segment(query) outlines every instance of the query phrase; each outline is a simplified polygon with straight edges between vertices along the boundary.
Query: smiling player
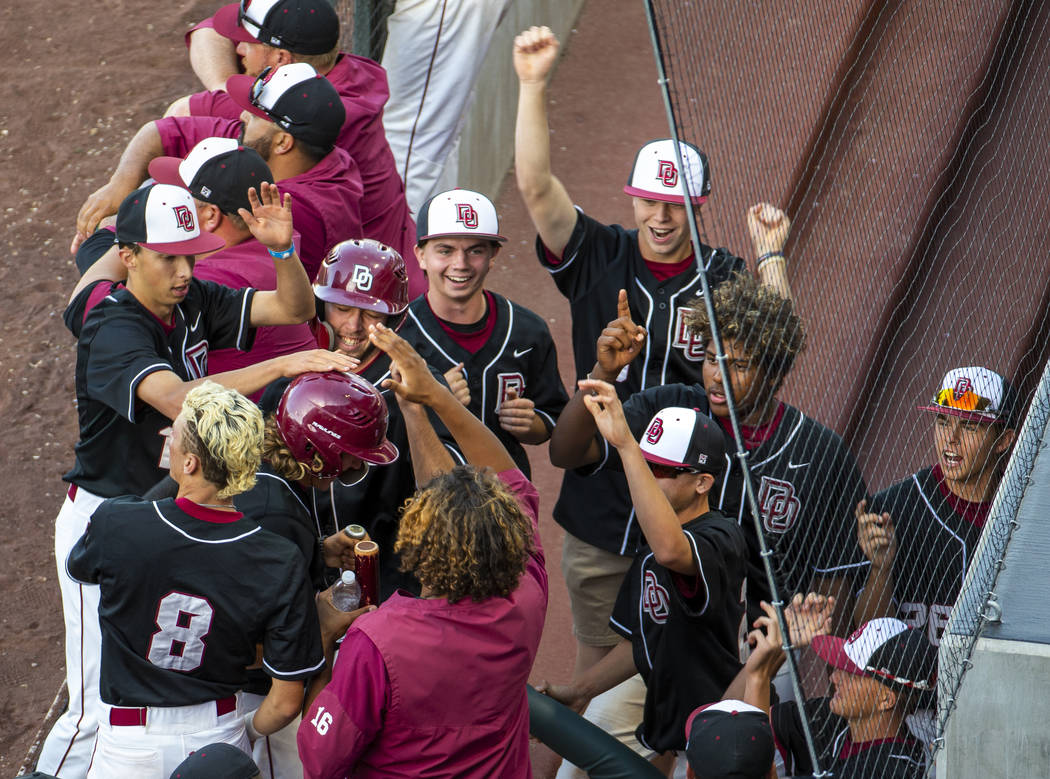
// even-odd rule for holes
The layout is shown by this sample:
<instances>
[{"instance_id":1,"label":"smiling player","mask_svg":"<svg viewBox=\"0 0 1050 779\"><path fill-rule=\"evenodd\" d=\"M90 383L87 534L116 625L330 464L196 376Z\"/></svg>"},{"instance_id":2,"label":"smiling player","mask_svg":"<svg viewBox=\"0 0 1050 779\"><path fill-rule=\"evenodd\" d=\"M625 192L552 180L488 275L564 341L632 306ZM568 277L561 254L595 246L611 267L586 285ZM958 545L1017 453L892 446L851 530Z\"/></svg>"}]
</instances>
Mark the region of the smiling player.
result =
<instances>
[{"instance_id":1,"label":"smiling player","mask_svg":"<svg viewBox=\"0 0 1050 779\"><path fill-rule=\"evenodd\" d=\"M933 433L937 463L878 493L867 506L862 501L857 508L859 543L871 565L865 587L856 604L857 622L880 616L896 616L913 627L926 630L930 642L937 646L963 581L970 558L982 532L1001 474L1001 466L1013 443L1020 410L1017 393L1004 377L984 367L964 367L947 372L931 402L920 409L935 414Z\"/></svg>"},{"instance_id":2,"label":"smiling player","mask_svg":"<svg viewBox=\"0 0 1050 779\"><path fill-rule=\"evenodd\" d=\"M443 372L453 393L496 434L524 474L532 473L522 444L541 444L548 439L567 398L558 370L555 346L546 323L535 313L483 287L504 239L500 234L495 206L484 195L463 188L437 194L423 205L417 223L418 241L414 253L428 280L428 292L411 303L400 335L410 342L429 365Z\"/></svg>"}]
</instances>

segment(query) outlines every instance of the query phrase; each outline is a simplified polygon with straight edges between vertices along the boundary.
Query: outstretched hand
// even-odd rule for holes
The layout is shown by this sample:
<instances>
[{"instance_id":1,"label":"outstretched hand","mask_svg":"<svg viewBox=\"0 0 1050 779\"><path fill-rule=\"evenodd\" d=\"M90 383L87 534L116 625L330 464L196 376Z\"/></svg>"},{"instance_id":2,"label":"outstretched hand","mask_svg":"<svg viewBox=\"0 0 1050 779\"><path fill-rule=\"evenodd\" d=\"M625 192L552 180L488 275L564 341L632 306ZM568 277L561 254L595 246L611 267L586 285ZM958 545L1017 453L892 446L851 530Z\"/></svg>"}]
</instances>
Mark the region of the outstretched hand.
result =
<instances>
[{"instance_id":1,"label":"outstretched hand","mask_svg":"<svg viewBox=\"0 0 1050 779\"><path fill-rule=\"evenodd\" d=\"M545 82L558 55L559 43L553 32L546 26L533 26L516 36L513 47L513 60L515 69L521 83L540 83Z\"/></svg>"},{"instance_id":2,"label":"outstretched hand","mask_svg":"<svg viewBox=\"0 0 1050 779\"><path fill-rule=\"evenodd\" d=\"M621 289L618 294L617 309L617 317L604 328L596 343L596 354L598 366L608 375L614 377L639 354L645 344L647 336L645 328L633 322L626 290Z\"/></svg>"},{"instance_id":3,"label":"outstretched hand","mask_svg":"<svg viewBox=\"0 0 1050 779\"><path fill-rule=\"evenodd\" d=\"M238 213L245 222L254 237L262 244L274 252L284 251L292 245L293 228L292 224L291 195L286 192L282 198L277 185L261 181L258 194L254 187L248 189L248 197L251 208L251 212L243 208L238 209Z\"/></svg>"},{"instance_id":4,"label":"outstretched hand","mask_svg":"<svg viewBox=\"0 0 1050 779\"><path fill-rule=\"evenodd\" d=\"M386 326L381 324L369 325L369 338L371 343L391 357L391 378L384 380L382 388L393 390L399 398L409 402L431 405L438 393L446 390L431 373L426 363L411 345Z\"/></svg>"},{"instance_id":5,"label":"outstretched hand","mask_svg":"<svg viewBox=\"0 0 1050 779\"><path fill-rule=\"evenodd\" d=\"M754 629L748 634L747 639L752 651L746 663L749 674L758 675L770 680L774 677L785 659L782 637L774 606L762 600L760 606L765 614L753 622Z\"/></svg>"}]
</instances>

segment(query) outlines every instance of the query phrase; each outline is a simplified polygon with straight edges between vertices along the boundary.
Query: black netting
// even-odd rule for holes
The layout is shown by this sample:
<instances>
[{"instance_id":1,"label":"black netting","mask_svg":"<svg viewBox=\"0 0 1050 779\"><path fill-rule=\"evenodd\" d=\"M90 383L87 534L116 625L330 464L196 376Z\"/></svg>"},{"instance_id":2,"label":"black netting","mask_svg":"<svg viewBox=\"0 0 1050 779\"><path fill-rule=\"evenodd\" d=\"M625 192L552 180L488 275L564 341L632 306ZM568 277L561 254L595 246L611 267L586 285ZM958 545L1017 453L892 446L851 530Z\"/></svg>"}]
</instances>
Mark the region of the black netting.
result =
<instances>
[{"instance_id":1,"label":"black netting","mask_svg":"<svg viewBox=\"0 0 1050 779\"><path fill-rule=\"evenodd\" d=\"M1044 74L1050 71L1050 6L1036 2L968 3L936 7L917 2L759 3L649 1L675 135L707 152L714 188L697 224L700 240L743 256L755 267L743 214L749 205L767 200L785 209L794 221L786 250L788 279L806 334L806 345L778 396L817 424L799 423L798 433L777 452L753 448L748 458L754 495L783 600L799 587L796 568L830 566L853 593L865 586L870 568L864 554L849 567L858 520L841 505L854 488L833 430L856 460L874 506L891 515L895 532L890 602L869 604L869 613L899 616L939 645L968 568L974 585L954 616L957 638L940 648L940 716L928 715L927 740L936 743L977 633L1046 417L1045 404L1035 404L1033 435L1011 447L1004 427L917 409L931 403L951 369L982 365L1006 376L1018 392L1017 416L1009 425L1019 431L1047 361L1050 293L1042 232L1050 158L1045 142L1050 121ZM954 375L943 402L962 411L984 394L971 373ZM823 663L800 656L807 698L827 692ZM823 470L805 491L783 468L821 461ZM778 347L748 345L737 335L726 339L726 371L738 346L756 360ZM824 718L811 723L818 753L836 727ZM748 332L784 327L787 320L757 321L753 306ZM807 527L805 550L791 544L785 528ZM969 506L943 494L949 483L983 507ZM716 315L730 333L743 304ZM786 451L791 455L778 471L773 461ZM743 424L750 406L738 397ZM872 764L865 775L879 776L882 769Z\"/></svg>"}]
</instances>

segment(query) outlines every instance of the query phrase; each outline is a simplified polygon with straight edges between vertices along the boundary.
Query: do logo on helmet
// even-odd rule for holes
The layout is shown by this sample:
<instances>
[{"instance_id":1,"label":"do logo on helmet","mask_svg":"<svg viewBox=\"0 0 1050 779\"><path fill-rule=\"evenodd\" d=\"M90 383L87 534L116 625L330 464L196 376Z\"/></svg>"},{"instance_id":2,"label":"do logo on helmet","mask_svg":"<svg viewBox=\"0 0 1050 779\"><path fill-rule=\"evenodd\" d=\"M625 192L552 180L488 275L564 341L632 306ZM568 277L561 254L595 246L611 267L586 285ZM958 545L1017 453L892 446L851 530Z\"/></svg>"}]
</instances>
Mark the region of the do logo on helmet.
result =
<instances>
[{"instance_id":1,"label":"do logo on helmet","mask_svg":"<svg viewBox=\"0 0 1050 779\"><path fill-rule=\"evenodd\" d=\"M359 291L366 291L371 288L373 280L373 276L369 268L364 265L357 264L354 268L352 276L352 282Z\"/></svg>"},{"instance_id":2,"label":"do logo on helmet","mask_svg":"<svg viewBox=\"0 0 1050 779\"><path fill-rule=\"evenodd\" d=\"M656 445L662 437L663 431L663 422L661 418L657 418L653 420L646 433L646 440L649 444Z\"/></svg>"}]
</instances>

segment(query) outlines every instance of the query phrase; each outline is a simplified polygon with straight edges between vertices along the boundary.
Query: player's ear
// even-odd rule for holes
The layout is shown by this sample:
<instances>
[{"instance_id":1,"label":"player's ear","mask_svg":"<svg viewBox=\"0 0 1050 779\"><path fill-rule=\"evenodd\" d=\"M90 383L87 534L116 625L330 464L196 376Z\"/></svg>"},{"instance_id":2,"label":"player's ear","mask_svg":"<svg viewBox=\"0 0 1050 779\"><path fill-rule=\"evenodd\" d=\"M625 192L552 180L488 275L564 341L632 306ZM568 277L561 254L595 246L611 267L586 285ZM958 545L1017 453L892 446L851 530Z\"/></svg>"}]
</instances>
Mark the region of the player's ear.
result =
<instances>
[{"instance_id":1,"label":"player's ear","mask_svg":"<svg viewBox=\"0 0 1050 779\"><path fill-rule=\"evenodd\" d=\"M498 242L495 241L491 242L492 252L489 258L490 262L498 255L502 247L502 245Z\"/></svg>"},{"instance_id":2,"label":"player's ear","mask_svg":"<svg viewBox=\"0 0 1050 779\"><path fill-rule=\"evenodd\" d=\"M289 133L279 130L273 137L272 153L277 154L287 154L293 150L295 143L294 137Z\"/></svg>"},{"instance_id":3,"label":"player's ear","mask_svg":"<svg viewBox=\"0 0 1050 779\"><path fill-rule=\"evenodd\" d=\"M273 53L271 58L272 60L271 65L276 69L285 65L295 62L294 55L288 49L277 48Z\"/></svg>"},{"instance_id":4,"label":"player's ear","mask_svg":"<svg viewBox=\"0 0 1050 779\"><path fill-rule=\"evenodd\" d=\"M424 258L424 249L422 245L417 244L413 248L413 250L420 268L425 272L426 270L426 264Z\"/></svg>"},{"instance_id":5,"label":"player's ear","mask_svg":"<svg viewBox=\"0 0 1050 779\"><path fill-rule=\"evenodd\" d=\"M1016 438L1016 430L1009 428L1002 431L995 443L994 448L994 452L999 455L1003 454L1008 451L1013 444Z\"/></svg>"},{"instance_id":6,"label":"player's ear","mask_svg":"<svg viewBox=\"0 0 1050 779\"><path fill-rule=\"evenodd\" d=\"M710 492L714 485L715 480L714 476L708 473L701 473L696 483L696 491L699 496Z\"/></svg>"},{"instance_id":7,"label":"player's ear","mask_svg":"<svg viewBox=\"0 0 1050 779\"><path fill-rule=\"evenodd\" d=\"M201 230L211 233L215 231L219 226L222 220L222 212L216 205L195 199L198 220Z\"/></svg>"},{"instance_id":8,"label":"player's ear","mask_svg":"<svg viewBox=\"0 0 1050 779\"><path fill-rule=\"evenodd\" d=\"M898 694L887 686L879 684L883 689L879 691L878 703L877 706L880 711L890 711L896 706L898 698Z\"/></svg>"},{"instance_id":9,"label":"player's ear","mask_svg":"<svg viewBox=\"0 0 1050 779\"><path fill-rule=\"evenodd\" d=\"M137 254L138 253L129 248L121 247L118 250L118 254L122 262L129 272L137 267Z\"/></svg>"}]
</instances>

